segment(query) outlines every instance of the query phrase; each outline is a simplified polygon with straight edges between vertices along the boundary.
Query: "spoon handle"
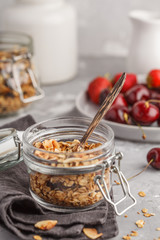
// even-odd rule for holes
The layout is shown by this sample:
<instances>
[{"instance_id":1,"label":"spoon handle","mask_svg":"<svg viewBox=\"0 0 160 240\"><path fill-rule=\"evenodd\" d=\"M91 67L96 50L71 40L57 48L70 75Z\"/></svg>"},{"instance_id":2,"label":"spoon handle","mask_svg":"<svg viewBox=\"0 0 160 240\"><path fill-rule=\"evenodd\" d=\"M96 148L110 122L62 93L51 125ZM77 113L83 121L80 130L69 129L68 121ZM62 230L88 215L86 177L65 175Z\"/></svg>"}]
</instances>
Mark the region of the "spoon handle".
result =
<instances>
[{"instance_id":1,"label":"spoon handle","mask_svg":"<svg viewBox=\"0 0 160 240\"><path fill-rule=\"evenodd\" d=\"M101 106L93 119L86 132L82 138L80 142L80 145L83 146L96 127L98 125L100 121L107 112L111 106L115 99L118 95L122 88L125 81L126 75L126 73L123 73L112 89L103 102Z\"/></svg>"}]
</instances>

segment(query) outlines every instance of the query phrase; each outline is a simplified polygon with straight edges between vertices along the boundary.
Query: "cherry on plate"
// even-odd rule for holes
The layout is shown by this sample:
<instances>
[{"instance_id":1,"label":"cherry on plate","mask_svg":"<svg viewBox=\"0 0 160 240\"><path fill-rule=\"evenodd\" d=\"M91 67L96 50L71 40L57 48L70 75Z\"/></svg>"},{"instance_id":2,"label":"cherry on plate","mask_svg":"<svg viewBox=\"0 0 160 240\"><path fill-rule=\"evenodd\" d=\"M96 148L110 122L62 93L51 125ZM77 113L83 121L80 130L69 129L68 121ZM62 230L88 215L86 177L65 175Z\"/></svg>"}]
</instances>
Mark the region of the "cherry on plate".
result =
<instances>
[{"instance_id":1,"label":"cherry on plate","mask_svg":"<svg viewBox=\"0 0 160 240\"><path fill-rule=\"evenodd\" d=\"M131 119L129 113L129 109L127 107L123 106L118 106L114 105L116 106L112 106L104 117L107 120L119 123L126 124L131 124Z\"/></svg>"},{"instance_id":2,"label":"cherry on plate","mask_svg":"<svg viewBox=\"0 0 160 240\"><path fill-rule=\"evenodd\" d=\"M141 84L138 84L136 85L131 88L125 93L125 97L128 103L132 105L138 101L143 100L148 100L150 97L150 92L148 88Z\"/></svg>"},{"instance_id":3,"label":"cherry on plate","mask_svg":"<svg viewBox=\"0 0 160 240\"><path fill-rule=\"evenodd\" d=\"M160 109L160 93L154 90L150 90L150 99L151 101L150 102L155 105ZM153 100L155 101L152 101Z\"/></svg>"},{"instance_id":4,"label":"cherry on plate","mask_svg":"<svg viewBox=\"0 0 160 240\"><path fill-rule=\"evenodd\" d=\"M152 104L146 101L138 101L133 105L131 113L133 118L136 122L141 124L142 125L150 125L154 122L159 119L160 113L159 108Z\"/></svg>"},{"instance_id":5,"label":"cherry on plate","mask_svg":"<svg viewBox=\"0 0 160 240\"><path fill-rule=\"evenodd\" d=\"M119 94L115 100L114 101L112 105L113 106L125 106L127 107L128 105L126 100L123 94L121 93L119 93ZM110 92L108 88L104 89L100 94L100 103L101 105L109 93Z\"/></svg>"},{"instance_id":6,"label":"cherry on plate","mask_svg":"<svg viewBox=\"0 0 160 240\"><path fill-rule=\"evenodd\" d=\"M125 92L136 84L137 84L137 78L136 74L131 73L127 73L125 81L121 91L122 93L126 93ZM123 73L117 73L113 78L112 82L113 84L114 85L118 80L122 74Z\"/></svg>"},{"instance_id":7,"label":"cherry on plate","mask_svg":"<svg viewBox=\"0 0 160 240\"><path fill-rule=\"evenodd\" d=\"M88 86L87 92L90 99L93 103L98 104L99 104L99 100L101 91L106 88L111 88L112 86L111 82L107 79L108 78L103 77L100 76L96 78L91 81Z\"/></svg>"}]
</instances>

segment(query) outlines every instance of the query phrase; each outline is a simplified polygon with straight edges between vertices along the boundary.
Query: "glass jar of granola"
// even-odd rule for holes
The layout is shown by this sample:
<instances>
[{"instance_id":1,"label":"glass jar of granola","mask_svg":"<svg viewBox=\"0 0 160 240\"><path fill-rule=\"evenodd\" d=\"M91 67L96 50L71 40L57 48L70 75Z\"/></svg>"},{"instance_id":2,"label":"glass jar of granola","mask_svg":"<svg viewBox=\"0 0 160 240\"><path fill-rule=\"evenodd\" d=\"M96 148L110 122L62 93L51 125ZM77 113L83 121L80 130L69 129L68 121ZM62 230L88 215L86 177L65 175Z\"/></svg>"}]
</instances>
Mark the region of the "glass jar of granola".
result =
<instances>
[{"instance_id":1,"label":"glass jar of granola","mask_svg":"<svg viewBox=\"0 0 160 240\"><path fill-rule=\"evenodd\" d=\"M35 100L42 98L44 96L43 92L40 88L36 77L34 71L32 61L33 49L32 44L32 40L30 36L24 34L11 32L1 32L0 35L0 116L2 116L15 113L16 112Z\"/></svg>"},{"instance_id":2,"label":"glass jar of granola","mask_svg":"<svg viewBox=\"0 0 160 240\"><path fill-rule=\"evenodd\" d=\"M77 145L84 134L92 119L73 117L60 117L39 123L32 126L25 131L23 135L23 153L24 161L27 166L30 180L30 192L34 199L41 205L52 210L62 212L73 212L78 210L81 211L95 207L105 200L113 205L117 214L121 214L127 209L135 204L135 200L131 193L130 196L134 202L133 204L120 213L117 209L117 203L112 202L110 195L111 185L111 173L116 172L119 176L120 182L125 193L130 192L128 183L124 177L118 169L115 164L116 159L121 159L121 153L115 154L114 134L111 128L102 121L93 133L83 148L77 153ZM126 185L128 190L124 190Z\"/></svg>"}]
</instances>

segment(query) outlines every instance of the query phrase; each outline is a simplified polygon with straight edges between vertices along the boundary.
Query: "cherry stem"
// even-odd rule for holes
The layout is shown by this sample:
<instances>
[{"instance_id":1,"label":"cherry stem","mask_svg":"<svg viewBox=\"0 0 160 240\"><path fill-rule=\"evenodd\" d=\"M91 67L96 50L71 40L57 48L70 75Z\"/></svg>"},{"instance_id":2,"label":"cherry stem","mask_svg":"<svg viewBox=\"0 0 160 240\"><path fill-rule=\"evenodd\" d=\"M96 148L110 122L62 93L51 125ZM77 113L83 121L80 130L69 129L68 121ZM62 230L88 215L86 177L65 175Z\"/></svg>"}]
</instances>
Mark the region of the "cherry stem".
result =
<instances>
[{"instance_id":1,"label":"cherry stem","mask_svg":"<svg viewBox=\"0 0 160 240\"><path fill-rule=\"evenodd\" d=\"M125 121L129 126L129 120L128 122L129 118L128 114L124 112L123 115Z\"/></svg>"},{"instance_id":2,"label":"cherry stem","mask_svg":"<svg viewBox=\"0 0 160 240\"><path fill-rule=\"evenodd\" d=\"M146 140L144 139L146 139L146 135L141 125L138 123L133 119L131 120L138 126L142 133L142 139Z\"/></svg>"},{"instance_id":3,"label":"cherry stem","mask_svg":"<svg viewBox=\"0 0 160 240\"><path fill-rule=\"evenodd\" d=\"M149 105L150 102L153 103L151 102L160 103L160 100L156 99L150 99L146 101L145 104L148 109Z\"/></svg>"},{"instance_id":4,"label":"cherry stem","mask_svg":"<svg viewBox=\"0 0 160 240\"><path fill-rule=\"evenodd\" d=\"M140 129L142 133L142 137L145 141L146 137L146 134L145 134L143 129L141 125L138 123L137 124L137 125Z\"/></svg>"},{"instance_id":5,"label":"cherry stem","mask_svg":"<svg viewBox=\"0 0 160 240\"><path fill-rule=\"evenodd\" d=\"M108 71L106 74L105 72L104 78L109 79L110 79L110 73Z\"/></svg>"},{"instance_id":6,"label":"cherry stem","mask_svg":"<svg viewBox=\"0 0 160 240\"><path fill-rule=\"evenodd\" d=\"M136 177L145 171L154 160L155 159L151 159L147 165L146 165L144 169L135 175L134 175L127 179L128 181Z\"/></svg>"}]
</instances>

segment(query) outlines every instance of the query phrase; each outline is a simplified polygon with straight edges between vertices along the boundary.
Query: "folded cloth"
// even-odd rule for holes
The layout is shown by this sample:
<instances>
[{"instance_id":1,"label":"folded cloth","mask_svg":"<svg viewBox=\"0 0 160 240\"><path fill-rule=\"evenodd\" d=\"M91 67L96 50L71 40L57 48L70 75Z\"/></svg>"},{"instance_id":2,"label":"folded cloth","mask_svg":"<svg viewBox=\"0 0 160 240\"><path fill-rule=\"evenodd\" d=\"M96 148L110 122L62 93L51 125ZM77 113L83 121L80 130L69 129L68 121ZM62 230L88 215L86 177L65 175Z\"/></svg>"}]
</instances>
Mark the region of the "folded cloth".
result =
<instances>
[{"instance_id":1,"label":"folded cloth","mask_svg":"<svg viewBox=\"0 0 160 240\"><path fill-rule=\"evenodd\" d=\"M21 239L29 240L33 238L34 235L40 235L44 239L51 240L55 239L68 240L74 239L81 240L89 239L83 234L83 228L86 227L96 228L99 233L103 233L102 239L107 239L116 236L118 233L118 228L114 211L112 207L108 203L103 203L95 208L91 210L82 212L66 213L58 213L45 209L37 204L31 196L29 192L29 182L27 170L23 161L15 166L9 169L2 172L0 176L0 219L4 225ZM35 228L34 225L37 222L42 220L57 220L58 222L56 226L52 229L48 231L43 231ZM12 123L11 125L7 127L13 127Z\"/></svg>"},{"instance_id":2,"label":"folded cloth","mask_svg":"<svg viewBox=\"0 0 160 240\"><path fill-rule=\"evenodd\" d=\"M31 115L26 115L28 116L25 116L21 118L10 123L8 123L2 126L0 126L0 129L5 128L14 128L20 131L23 131L27 129L27 128L35 123L35 121Z\"/></svg>"}]
</instances>

